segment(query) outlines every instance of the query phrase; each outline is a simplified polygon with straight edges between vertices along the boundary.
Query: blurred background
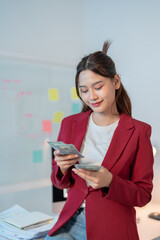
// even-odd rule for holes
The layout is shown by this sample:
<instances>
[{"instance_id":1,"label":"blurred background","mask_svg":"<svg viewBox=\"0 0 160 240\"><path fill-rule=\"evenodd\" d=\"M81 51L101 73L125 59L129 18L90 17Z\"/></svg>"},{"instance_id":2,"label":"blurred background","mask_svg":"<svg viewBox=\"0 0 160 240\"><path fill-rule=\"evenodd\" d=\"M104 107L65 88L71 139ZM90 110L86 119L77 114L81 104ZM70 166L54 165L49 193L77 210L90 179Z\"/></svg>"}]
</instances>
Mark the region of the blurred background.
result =
<instances>
[{"instance_id":1,"label":"blurred background","mask_svg":"<svg viewBox=\"0 0 160 240\"><path fill-rule=\"evenodd\" d=\"M52 194L52 189L50 181L52 152L46 141L50 140L56 140L62 118L79 111L81 106L75 93L74 80L76 66L83 56L95 51L102 49L103 42L108 39L112 41L108 54L115 63L122 82L128 91L133 107L133 117L146 122L152 126L152 134L151 141L156 150L154 169L154 180L153 201L160 203L160 117L159 107L160 97L159 67L160 45L160 0L140 0L99 0L0 0L0 107L1 111L0 118L0 204L0 211L10 207L14 204L18 204L29 210L39 210L47 213L51 212Z\"/></svg>"}]
</instances>

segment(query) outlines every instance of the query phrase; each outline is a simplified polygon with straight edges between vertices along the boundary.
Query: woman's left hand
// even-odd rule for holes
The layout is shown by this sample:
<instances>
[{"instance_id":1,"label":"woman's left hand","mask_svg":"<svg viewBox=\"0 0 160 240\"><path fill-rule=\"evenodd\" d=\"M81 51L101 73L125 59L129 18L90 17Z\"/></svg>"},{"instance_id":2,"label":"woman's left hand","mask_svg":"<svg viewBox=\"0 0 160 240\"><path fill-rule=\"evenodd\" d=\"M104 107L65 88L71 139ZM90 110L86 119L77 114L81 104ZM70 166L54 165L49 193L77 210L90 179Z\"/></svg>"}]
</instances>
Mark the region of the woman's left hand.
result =
<instances>
[{"instance_id":1,"label":"woman's left hand","mask_svg":"<svg viewBox=\"0 0 160 240\"><path fill-rule=\"evenodd\" d=\"M81 169L78 170L74 168L72 170L73 172L88 182L88 184L92 186L92 187L96 189L98 188L109 187L111 183L113 175L112 177L112 175L107 169L103 167L104 168L102 168L98 171L93 171Z\"/></svg>"}]
</instances>

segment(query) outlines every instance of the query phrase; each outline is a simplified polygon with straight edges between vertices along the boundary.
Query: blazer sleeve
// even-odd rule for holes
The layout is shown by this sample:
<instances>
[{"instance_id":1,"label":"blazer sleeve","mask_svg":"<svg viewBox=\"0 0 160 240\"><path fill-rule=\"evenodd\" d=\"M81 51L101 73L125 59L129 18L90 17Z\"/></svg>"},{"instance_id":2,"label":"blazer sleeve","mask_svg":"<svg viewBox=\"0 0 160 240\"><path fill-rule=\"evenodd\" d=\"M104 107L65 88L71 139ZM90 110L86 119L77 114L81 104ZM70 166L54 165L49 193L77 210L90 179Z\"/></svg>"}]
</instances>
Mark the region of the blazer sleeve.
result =
<instances>
[{"instance_id":1,"label":"blazer sleeve","mask_svg":"<svg viewBox=\"0 0 160 240\"><path fill-rule=\"evenodd\" d=\"M145 126L141 132L139 139L139 141L137 151L135 155L135 158L132 164L131 169L131 175L130 180L126 180L116 175L113 175L113 177L112 182L108 191L108 193L102 193L105 198L109 200L113 200L125 205L130 206L136 206L141 207L147 204L151 199L151 194L153 186L152 182L153 176L153 154L151 142L150 143L151 128L149 125L145 124Z\"/></svg>"},{"instance_id":2,"label":"blazer sleeve","mask_svg":"<svg viewBox=\"0 0 160 240\"><path fill-rule=\"evenodd\" d=\"M53 157L52 164L52 169L51 180L54 186L60 189L68 188L71 184L71 169L67 169L69 170L65 173L66 174L62 176L61 171L60 173L60 169L59 167ZM57 140L58 141L65 141L65 137L67 133L66 134L66 129L68 129L68 127L67 127L65 119L64 119L61 124L61 126Z\"/></svg>"}]
</instances>

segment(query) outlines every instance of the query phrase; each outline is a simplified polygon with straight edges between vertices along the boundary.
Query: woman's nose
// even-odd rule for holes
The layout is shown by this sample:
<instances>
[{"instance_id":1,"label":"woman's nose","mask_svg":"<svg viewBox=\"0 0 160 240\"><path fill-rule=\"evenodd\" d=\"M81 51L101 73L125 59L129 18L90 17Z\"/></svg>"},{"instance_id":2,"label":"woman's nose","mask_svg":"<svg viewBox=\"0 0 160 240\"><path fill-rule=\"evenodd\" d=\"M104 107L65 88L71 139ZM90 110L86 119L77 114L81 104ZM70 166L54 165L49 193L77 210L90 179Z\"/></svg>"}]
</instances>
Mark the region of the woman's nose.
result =
<instances>
[{"instance_id":1,"label":"woman's nose","mask_svg":"<svg viewBox=\"0 0 160 240\"><path fill-rule=\"evenodd\" d=\"M97 96L94 90L90 90L89 94L90 93L89 95L90 99L90 101L93 101L97 99Z\"/></svg>"}]
</instances>

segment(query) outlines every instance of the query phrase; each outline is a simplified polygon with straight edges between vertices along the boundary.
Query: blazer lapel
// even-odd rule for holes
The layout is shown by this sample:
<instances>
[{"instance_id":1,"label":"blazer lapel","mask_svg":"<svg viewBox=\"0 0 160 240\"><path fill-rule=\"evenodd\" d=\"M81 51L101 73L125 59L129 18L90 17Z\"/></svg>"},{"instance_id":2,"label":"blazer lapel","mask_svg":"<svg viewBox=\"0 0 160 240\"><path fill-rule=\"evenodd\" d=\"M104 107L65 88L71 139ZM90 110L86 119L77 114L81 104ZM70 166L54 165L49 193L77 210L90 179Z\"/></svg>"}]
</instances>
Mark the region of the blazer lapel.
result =
<instances>
[{"instance_id":1,"label":"blazer lapel","mask_svg":"<svg viewBox=\"0 0 160 240\"><path fill-rule=\"evenodd\" d=\"M134 131L134 125L131 117L124 114L121 114L118 126L117 127L112 138L110 145L104 159L102 163L102 167L103 166L109 170L111 170L115 164L118 160L125 147L126 146Z\"/></svg>"},{"instance_id":2,"label":"blazer lapel","mask_svg":"<svg viewBox=\"0 0 160 240\"><path fill-rule=\"evenodd\" d=\"M78 150L80 151L81 146L87 130L88 120L90 115L92 111L89 111L84 113L77 119L75 119L72 127L72 134L71 138L73 143Z\"/></svg>"},{"instance_id":3,"label":"blazer lapel","mask_svg":"<svg viewBox=\"0 0 160 240\"><path fill-rule=\"evenodd\" d=\"M89 117L92 111L87 111L89 112L86 112L81 115L79 115L79 118L74 119L73 126L72 124L72 129L71 140L77 149L80 151L82 143L86 133L88 124ZM87 186L86 182L83 178L79 177L76 175L75 177L77 178L79 182L83 187L87 188Z\"/></svg>"}]
</instances>

